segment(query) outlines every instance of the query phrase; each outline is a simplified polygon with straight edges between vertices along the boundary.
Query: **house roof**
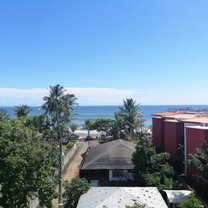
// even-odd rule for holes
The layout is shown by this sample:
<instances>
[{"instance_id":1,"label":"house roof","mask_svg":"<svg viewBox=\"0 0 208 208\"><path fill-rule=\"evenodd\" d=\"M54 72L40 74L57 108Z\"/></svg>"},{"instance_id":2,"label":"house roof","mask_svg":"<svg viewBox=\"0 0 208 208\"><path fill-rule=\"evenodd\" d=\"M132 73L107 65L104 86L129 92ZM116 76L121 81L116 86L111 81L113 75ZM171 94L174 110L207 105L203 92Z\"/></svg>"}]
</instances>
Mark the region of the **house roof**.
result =
<instances>
[{"instance_id":1,"label":"house roof","mask_svg":"<svg viewBox=\"0 0 208 208\"><path fill-rule=\"evenodd\" d=\"M166 193L168 201L171 203L176 204L178 204L183 201L188 199L188 197L192 192L193 191L185 190L164 190L165 194Z\"/></svg>"},{"instance_id":2,"label":"house roof","mask_svg":"<svg viewBox=\"0 0 208 208\"><path fill-rule=\"evenodd\" d=\"M89 191L81 196L78 203L77 208L126 208L126 205L130 205L130 206L134 205L135 202L142 205L147 205L144 207L151 208L167 208L167 206L159 192L157 188L155 187L91 187Z\"/></svg>"},{"instance_id":3,"label":"house roof","mask_svg":"<svg viewBox=\"0 0 208 208\"><path fill-rule=\"evenodd\" d=\"M136 145L132 142L127 141L119 139L113 141L102 144L97 145L91 148L88 154L85 159L83 166L82 165L81 170L98 169L133 169L133 165L131 159L132 159L132 155L135 151L135 147Z\"/></svg>"}]
</instances>

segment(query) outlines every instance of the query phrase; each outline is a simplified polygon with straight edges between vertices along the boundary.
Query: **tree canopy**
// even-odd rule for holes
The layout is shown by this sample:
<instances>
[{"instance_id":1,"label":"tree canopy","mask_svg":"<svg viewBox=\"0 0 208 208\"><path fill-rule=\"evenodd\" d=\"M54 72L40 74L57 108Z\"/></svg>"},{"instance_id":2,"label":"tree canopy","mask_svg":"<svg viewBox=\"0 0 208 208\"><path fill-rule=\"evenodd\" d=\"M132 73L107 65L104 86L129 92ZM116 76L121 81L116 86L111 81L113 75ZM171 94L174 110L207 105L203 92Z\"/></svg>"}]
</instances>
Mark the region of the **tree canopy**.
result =
<instances>
[{"instance_id":1,"label":"tree canopy","mask_svg":"<svg viewBox=\"0 0 208 208\"><path fill-rule=\"evenodd\" d=\"M18 105L20 106L16 106L14 111L15 111L16 116L19 117L24 117L28 115L31 110L31 108L29 106L25 105Z\"/></svg>"},{"instance_id":2,"label":"tree canopy","mask_svg":"<svg viewBox=\"0 0 208 208\"><path fill-rule=\"evenodd\" d=\"M165 189L171 189L173 186L173 177L174 173L173 169L169 164L170 155L167 153L161 153L157 154L150 140L144 137L140 137L137 144L135 153L133 154L132 161L134 165L134 176L135 178L141 186L155 186L159 188L160 190Z\"/></svg>"},{"instance_id":3,"label":"tree canopy","mask_svg":"<svg viewBox=\"0 0 208 208\"><path fill-rule=\"evenodd\" d=\"M180 208L200 208L204 207L202 203L194 194L190 194L189 197L189 199L182 202L176 207Z\"/></svg>"},{"instance_id":4,"label":"tree canopy","mask_svg":"<svg viewBox=\"0 0 208 208\"><path fill-rule=\"evenodd\" d=\"M188 162L190 167L194 170L192 177L194 178L196 183L196 187L200 194L206 198L208 195L207 188L208 190L208 141L204 141L203 147L201 149L197 149L195 153L196 154L189 154L190 158Z\"/></svg>"},{"instance_id":5,"label":"tree canopy","mask_svg":"<svg viewBox=\"0 0 208 208\"><path fill-rule=\"evenodd\" d=\"M84 178L75 178L70 181L65 181L64 186L65 191L63 195L65 199L65 208L69 208L68 207L72 208L76 208L77 206L78 201L81 195L85 193L89 190L90 187L88 181Z\"/></svg>"},{"instance_id":6,"label":"tree canopy","mask_svg":"<svg viewBox=\"0 0 208 208\"><path fill-rule=\"evenodd\" d=\"M120 132L119 134L121 135L121 131L125 136L126 138L133 139L138 131L143 127L143 124L142 115L139 111L139 105L132 99L125 99L123 102L123 107L122 105L119 109L121 110L116 114L115 115L115 120L118 121L117 126L118 127Z\"/></svg>"},{"instance_id":7,"label":"tree canopy","mask_svg":"<svg viewBox=\"0 0 208 208\"><path fill-rule=\"evenodd\" d=\"M49 207L51 206L51 199L55 197L55 180L51 176L54 171L54 167L56 162L56 158L52 158L53 153L53 149L51 145L45 141L40 139L36 137L36 133L29 127L25 126L25 119L18 118L16 119L5 120L1 122L0 143L0 185L1 189L0 202L0 206L5 207L24 208L28 207L28 199L33 196L38 196L41 203Z\"/></svg>"}]
</instances>

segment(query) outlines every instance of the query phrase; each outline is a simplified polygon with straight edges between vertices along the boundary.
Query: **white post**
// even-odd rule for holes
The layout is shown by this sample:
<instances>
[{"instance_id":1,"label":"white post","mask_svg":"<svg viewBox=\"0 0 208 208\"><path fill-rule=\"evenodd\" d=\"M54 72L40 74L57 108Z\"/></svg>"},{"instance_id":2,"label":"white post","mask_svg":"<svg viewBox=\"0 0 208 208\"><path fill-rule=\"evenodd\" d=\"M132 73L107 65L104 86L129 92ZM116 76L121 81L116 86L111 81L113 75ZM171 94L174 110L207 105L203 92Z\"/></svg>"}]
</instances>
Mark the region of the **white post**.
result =
<instances>
[{"instance_id":1,"label":"white post","mask_svg":"<svg viewBox=\"0 0 208 208\"><path fill-rule=\"evenodd\" d=\"M187 143L186 132L186 125L184 125L184 158L185 162L184 160L185 164L185 174L187 177L187 150L186 147L187 149L186 141Z\"/></svg>"}]
</instances>

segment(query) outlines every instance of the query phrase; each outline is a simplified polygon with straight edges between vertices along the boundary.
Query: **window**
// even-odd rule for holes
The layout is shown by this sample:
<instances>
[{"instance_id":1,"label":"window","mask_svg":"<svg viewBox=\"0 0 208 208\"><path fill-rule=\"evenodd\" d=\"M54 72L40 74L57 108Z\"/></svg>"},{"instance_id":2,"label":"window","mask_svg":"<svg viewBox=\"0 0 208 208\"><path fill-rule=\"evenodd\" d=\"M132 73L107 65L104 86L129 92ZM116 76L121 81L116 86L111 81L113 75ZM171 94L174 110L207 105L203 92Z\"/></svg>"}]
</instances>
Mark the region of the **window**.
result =
<instances>
[{"instance_id":1,"label":"window","mask_svg":"<svg viewBox=\"0 0 208 208\"><path fill-rule=\"evenodd\" d=\"M114 178L115 177L126 177L127 172L124 170L113 170L112 174Z\"/></svg>"}]
</instances>

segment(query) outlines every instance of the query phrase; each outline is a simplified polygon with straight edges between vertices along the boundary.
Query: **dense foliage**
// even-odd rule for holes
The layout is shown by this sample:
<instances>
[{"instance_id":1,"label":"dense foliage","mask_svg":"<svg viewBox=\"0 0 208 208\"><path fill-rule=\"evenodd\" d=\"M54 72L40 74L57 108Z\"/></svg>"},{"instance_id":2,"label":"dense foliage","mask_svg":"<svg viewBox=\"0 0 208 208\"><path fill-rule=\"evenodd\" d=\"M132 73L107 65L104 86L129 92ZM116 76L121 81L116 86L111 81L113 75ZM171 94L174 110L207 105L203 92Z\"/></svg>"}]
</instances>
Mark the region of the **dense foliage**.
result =
<instances>
[{"instance_id":1,"label":"dense foliage","mask_svg":"<svg viewBox=\"0 0 208 208\"><path fill-rule=\"evenodd\" d=\"M98 118L94 120L86 120L85 123L84 128L88 130L88 135L89 137L90 130L96 130L101 133L102 136L100 141L103 143L104 142L114 139L126 139L133 140L136 138L137 134L143 130L143 122L142 115L139 111L138 105L135 103L137 102L132 99L125 99L123 102L123 107L122 105L119 109L120 111L115 113L114 115L114 119Z\"/></svg>"},{"instance_id":2,"label":"dense foliage","mask_svg":"<svg viewBox=\"0 0 208 208\"><path fill-rule=\"evenodd\" d=\"M54 154L54 148L47 142L43 139L39 138L37 133L34 129L27 126L27 117L23 118L9 119L5 117L1 119L0 132L0 188L0 206L5 207L24 208L28 207L28 199L35 196L39 197L40 203L49 207L51 207L51 199L55 197L55 180L54 175L56 163L56 158Z\"/></svg>"},{"instance_id":3,"label":"dense foliage","mask_svg":"<svg viewBox=\"0 0 208 208\"><path fill-rule=\"evenodd\" d=\"M44 97L45 102L43 106L46 114L39 116L27 116L31 109L25 105L16 106L15 111L17 118L11 119L6 115L5 111L0 110L0 191L0 206L5 207L24 208L29 207L29 199L36 197L39 199L40 205L44 205L48 208L52 207L51 202L53 198L57 197L57 193L55 191L57 180L58 166L60 175L61 177L61 171L62 139L61 135L68 135L66 130L70 123L73 110L72 105L75 104L76 96L69 94L64 94L65 90L62 86L58 85L49 88L49 96ZM61 194L58 195L61 199Z\"/></svg>"},{"instance_id":4,"label":"dense foliage","mask_svg":"<svg viewBox=\"0 0 208 208\"><path fill-rule=\"evenodd\" d=\"M200 200L196 198L194 194L190 194L189 197L189 199L182 202L178 205L178 208L200 208L204 207Z\"/></svg>"},{"instance_id":5,"label":"dense foliage","mask_svg":"<svg viewBox=\"0 0 208 208\"><path fill-rule=\"evenodd\" d=\"M155 186L159 188L159 190L166 189L172 189L173 185L173 177L174 173L173 169L169 164L170 155L167 153L156 153L155 149L152 144L150 140L144 137L140 137L137 144L135 153L133 155L132 161L134 165L134 176L135 178L138 182L140 186Z\"/></svg>"},{"instance_id":6,"label":"dense foliage","mask_svg":"<svg viewBox=\"0 0 208 208\"><path fill-rule=\"evenodd\" d=\"M63 197L64 195L65 201L65 208L76 208L78 201L81 195L85 193L89 190L90 187L88 181L85 179L79 178L75 178L70 181L65 181L64 186L65 191Z\"/></svg>"},{"instance_id":7,"label":"dense foliage","mask_svg":"<svg viewBox=\"0 0 208 208\"><path fill-rule=\"evenodd\" d=\"M203 146L201 149L197 149L195 153L196 154L190 154L189 164L192 169L192 177L193 177L195 181L195 185L199 193L206 198L208 197L208 191L207 193L208 187L208 141L205 141Z\"/></svg>"},{"instance_id":8,"label":"dense foliage","mask_svg":"<svg viewBox=\"0 0 208 208\"><path fill-rule=\"evenodd\" d=\"M120 111L116 114L118 122L119 120L119 125L118 125L120 129L124 134L126 138L130 139L134 139L136 134L143 126L143 122L141 113L138 110L139 107L133 99L127 99L123 101L123 105L124 106L120 107Z\"/></svg>"},{"instance_id":9,"label":"dense foliage","mask_svg":"<svg viewBox=\"0 0 208 208\"><path fill-rule=\"evenodd\" d=\"M73 94L65 93L66 91L66 89L62 86L58 84L58 85L53 86L49 86L49 95L44 97L43 100L44 100L44 104L42 106L43 110L45 110L45 114L48 114L50 117L52 126L55 127L57 127L61 124L65 126L65 127L69 127L71 123L71 119L73 111L73 110L72 106L76 104L76 102L77 98Z\"/></svg>"}]
</instances>

